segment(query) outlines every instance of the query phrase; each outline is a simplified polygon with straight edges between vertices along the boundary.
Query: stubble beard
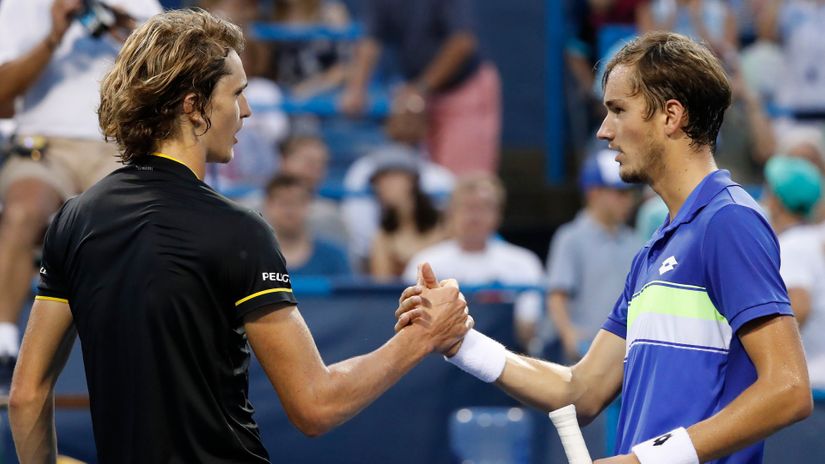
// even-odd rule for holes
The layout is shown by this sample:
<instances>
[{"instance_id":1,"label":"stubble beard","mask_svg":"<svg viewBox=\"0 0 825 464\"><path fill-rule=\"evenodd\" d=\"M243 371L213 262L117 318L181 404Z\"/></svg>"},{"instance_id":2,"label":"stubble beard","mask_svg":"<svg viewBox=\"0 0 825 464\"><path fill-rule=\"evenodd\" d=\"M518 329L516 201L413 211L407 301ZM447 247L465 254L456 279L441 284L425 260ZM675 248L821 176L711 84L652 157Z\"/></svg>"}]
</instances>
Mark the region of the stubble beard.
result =
<instances>
[{"instance_id":1,"label":"stubble beard","mask_svg":"<svg viewBox=\"0 0 825 464\"><path fill-rule=\"evenodd\" d=\"M639 154L639 165L636 169L628 170L620 170L620 178L626 183L651 185L654 179L659 178L664 170L664 146L652 138L652 134L648 134L647 141Z\"/></svg>"}]
</instances>

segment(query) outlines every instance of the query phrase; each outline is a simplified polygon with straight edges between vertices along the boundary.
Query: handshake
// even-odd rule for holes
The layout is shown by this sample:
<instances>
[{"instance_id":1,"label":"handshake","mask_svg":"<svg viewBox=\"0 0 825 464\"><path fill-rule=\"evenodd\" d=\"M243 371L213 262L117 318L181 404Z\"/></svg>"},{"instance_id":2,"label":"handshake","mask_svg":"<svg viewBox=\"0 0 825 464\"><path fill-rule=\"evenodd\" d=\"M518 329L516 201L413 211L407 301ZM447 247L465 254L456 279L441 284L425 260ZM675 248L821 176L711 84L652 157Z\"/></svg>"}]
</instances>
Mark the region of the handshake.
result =
<instances>
[{"instance_id":1,"label":"handshake","mask_svg":"<svg viewBox=\"0 0 825 464\"><path fill-rule=\"evenodd\" d=\"M395 327L395 332L406 330L421 330L421 341L428 344L428 351L437 351L448 357L453 356L459 350L465 335L474 327L474 320L470 315L464 295L460 291L456 279L438 281L431 267L427 262L419 266L416 285L405 288L399 300L399 306L395 313L397 320Z\"/></svg>"}]
</instances>

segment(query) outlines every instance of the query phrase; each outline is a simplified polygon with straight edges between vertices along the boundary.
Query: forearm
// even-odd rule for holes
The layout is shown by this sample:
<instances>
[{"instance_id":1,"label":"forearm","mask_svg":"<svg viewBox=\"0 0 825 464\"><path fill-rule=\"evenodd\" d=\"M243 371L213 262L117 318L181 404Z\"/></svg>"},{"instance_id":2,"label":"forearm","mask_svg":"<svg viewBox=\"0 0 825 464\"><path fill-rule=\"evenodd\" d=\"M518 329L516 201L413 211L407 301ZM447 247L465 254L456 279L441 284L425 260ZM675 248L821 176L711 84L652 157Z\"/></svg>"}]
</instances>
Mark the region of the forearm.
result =
<instances>
[{"instance_id":1,"label":"forearm","mask_svg":"<svg viewBox=\"0 0 825 464\"><path fill-rule=\"evenodd\" d=\"M411 325L397 334L378 349L370 353L345 360L328 367L324 379L314 388L313 397L308 399L315 411L318 423L322 425L320 434L348 420L367 406L397 382L426 356L431 350L423 341L419 328Z\"/></svg>"},{"instance_id":2,"label":"forearm","mask_svg":"<svg viewBox=\"0 0 825 464\"><path fill-rule=\"evenodd\" d=\"M754 140L753 144L755 160L760 163L764 163L775 153L776 141L773 128L763 109L761 104L755 95L745 102L749 120L751 133L753 134Z\"/></svg>"},{"instance_id":3,"label":"forearm","mask_svg":"<svg viewBox=\"0 0 825 464\"><path fill-rule=\"evenodd\" d=\"M513 353L508 351L503 373L496 381L496 385L509 395L523 403L544 411L550 411L574 403L578 396L574 381L572 368Z\"/></svg>"},{"instance_id":4,"label":"forearm","mask_svg":"<svg viewBox=\"0 0 825 464\"><path fill-rule=\"evenodd\" d=\"M55 462L57 456L56 437L54 422L54 402L53 391L47 394L35 395L23 401L12 396L9 409L9 419L14 442L20 464L30 464L51 463Z\"/></svg>"},{"instance_id":5,"label":"forearm","mask_svg":"<svg viewBox=\"0 0 825 464\"><path fill-rule=\"evenodd\" d=\"M806 417L810 408L811 394L810 389L804 386L807 382L796 382L780 386L770 385L765 382L757 381L731 403L715 415L688 428L688 432L701 462L717 459L765 438L780 429ZM808 408L804 407L807 402Z\"/></svg>"},{"instance_id":6,"label":"forearm","mask_svg":"<svg viewBox=\"0 0 825 464\"><path fill-rule=\"evenodd\" d=\"M423 72L416 80L416 84L427 91L436 90L449 81L472 54L476 50L477 44L476 38L471 33L456 33L449 38L442 47L436 56Z\"/></svg>"},{"instance_id":7,"label":"forearm","mask_svg":"<svg viewBox=\"0 0 825 464\"><path fill-rule=\"evenodd\" d=\"M36 44L29 52L18 58L0 65L0 82L4 83L0 88L0 102L9 101L23 94L32 83L36 81L50 60L54 50L59 44L60 38L51 34Z\"/></svg>"},{"instance_id":8,"label":"forearm","mask_svg":"<svg viewBox=\"0 0 825 464\"><path fill-rule=\"evenodd\" d=\"M349 75L347 81L347 88L362 91L367 87L372 71L380 54L381 47L379 43L373 39L368 38L361 41L356 48L354 60L349 70Z\"/></svg>"}]
</instances>

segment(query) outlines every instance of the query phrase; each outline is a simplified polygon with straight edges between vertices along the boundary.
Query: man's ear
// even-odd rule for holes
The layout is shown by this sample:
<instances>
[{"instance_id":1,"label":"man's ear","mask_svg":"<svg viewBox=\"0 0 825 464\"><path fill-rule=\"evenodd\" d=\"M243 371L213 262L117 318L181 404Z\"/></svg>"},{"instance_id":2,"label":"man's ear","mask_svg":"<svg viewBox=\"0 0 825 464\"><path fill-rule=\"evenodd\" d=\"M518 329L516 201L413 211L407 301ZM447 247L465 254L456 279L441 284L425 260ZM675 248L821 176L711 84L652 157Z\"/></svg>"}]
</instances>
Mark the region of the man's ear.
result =
<instances>
[{"instance_id":1,"label":"man's ear","mask_svg":"<svg viewBox=\"0 0 825 464\"><path fill-rule=\"evenodd\" d=\"M665 102L664 108L665 124L664 128L666 136L673 136L686 125L688 116L686 108L678 100L670 99Z\"/></svg>"},{"instance_id":2,"label":"man's ear","mask_svg":"<svg viewBox=\"0 0 825 464\"><path fill-rule=\"evenodd\" d=\"M194 93L188 93L183 100L183 113L189 120L194 127L200 127L206 124L205 123L203 116L199 110L197 110L198 96Z\"/></svg>"}]
</instances>

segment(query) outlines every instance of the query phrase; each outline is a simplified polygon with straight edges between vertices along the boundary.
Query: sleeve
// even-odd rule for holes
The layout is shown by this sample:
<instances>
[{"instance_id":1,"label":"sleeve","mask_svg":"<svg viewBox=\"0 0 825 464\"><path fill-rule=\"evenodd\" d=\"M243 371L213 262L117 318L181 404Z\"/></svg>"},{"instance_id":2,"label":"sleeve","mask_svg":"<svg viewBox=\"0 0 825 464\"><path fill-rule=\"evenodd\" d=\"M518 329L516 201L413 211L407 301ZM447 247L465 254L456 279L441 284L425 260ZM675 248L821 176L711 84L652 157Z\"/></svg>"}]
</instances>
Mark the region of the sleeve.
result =
<instances>
[{"instance_id":1,"label":"sleeve","mask_svg":"<svg viewBox=\"0 0 825 464\"><path fill-rule=\"evenodd\" d=\"M20 34L19 24L31 24L26 21L32 19L28 11L31 7L24 4L22 0L0 0L0 64L8 62L17 58L25 52L24 34ZM25 9L22 11L17 10Z\"/></svg>"},{"instance_id":2,"label":"sleeve","mask_svg":"<svg viewBox=\"0 0 825 464\"><path fill-rule=\"evenodd\" d=\"M472 0L442 0L441 4L444 9L444 19L448 35L460 32L467 32L474 33L476 29L475 13Z\"/></svg>"},{"instance_id":3,"label":"sleeve","mask_svg":"<svg viewBox=\"0 0 825 464\"><path fill-rule=\"evenodd\" d=\"M239 235L225 256L224 270L226 280L229 284L228 290L234 306L235 316L239 319L251 312L266 306L273 306L279 308L298 304L292 289L290 277L286 268L286 264L272 229L260 218L253 216L249 222L239 229Z\"/></svg>"},{"instance_id":4,"label":"sleeve","mask_svg":"<svg viewBox=\"0 0 825 464\"><path fill-rule=\"evenodd\" d=\"M574 240L575 238L570 228L566 226L562 226L556 234L552 241L547 261L548 277L547 282L548 288L548 292L557 291L563 291L571 295L575 294L577 290L576 286L579 270L577 264Z\"/></svg>"},{"instance_id":5,"label":"sleeve","mask_svg":"<svg viewBox=\"0 0 825 464\"><path fill-rule=\"evenodd\" d=\"M64 261L66 253L68 239L67 235L69 228L66 226L63 213L73 200L68 200L57 213L47 229L42 250L41 266L39 270L40 280L38 286L36 299L69 302L69 290L68 277L65 272Z\"/></svg>"},{"instance_id":6,"label":"sleeve","mask_svg":"<svg viewBox=\"0 0 825 464\"><path fill-rule=\"evenodd\" d=\"M602 326L603 329L623 338L627 338L627 320L629 304L633 296L633 291L635 287L635 276L637 275L638 263L644 248L635 255L629 272L627 276L624 288L607 319Z\"/></svg>"},{"instance_id":7,"label":"sleeve","mask_svg":"<svg viewBox=\"0 0 825 464\"><path fill-rule=\"evenodd\" d=\"M810 267L813 261L809 258L812 253L817 252L817 250L809 248L810 242L804 241L790 240L792 241L780 242L780 274L785 284L786 288L802 288L810 292L814 286L814 272Z\"/></svg>"},{"instance_id":8,"label":"sleeve","mask_svg":"<svg viewBox=\"0 0 825 464\"><path fill-rule=\"evenodd\" d=\"M710 219L702 245L702 258L705 268L705 276L708 294L717 309L727 320L733 331L737 332L745 323L757 318L770 315L792 315L789 299L779 271L780 256L778 242L770 226L761 214L752 208L734 204L722 208Z\"/></svg>"}]
</instances>

